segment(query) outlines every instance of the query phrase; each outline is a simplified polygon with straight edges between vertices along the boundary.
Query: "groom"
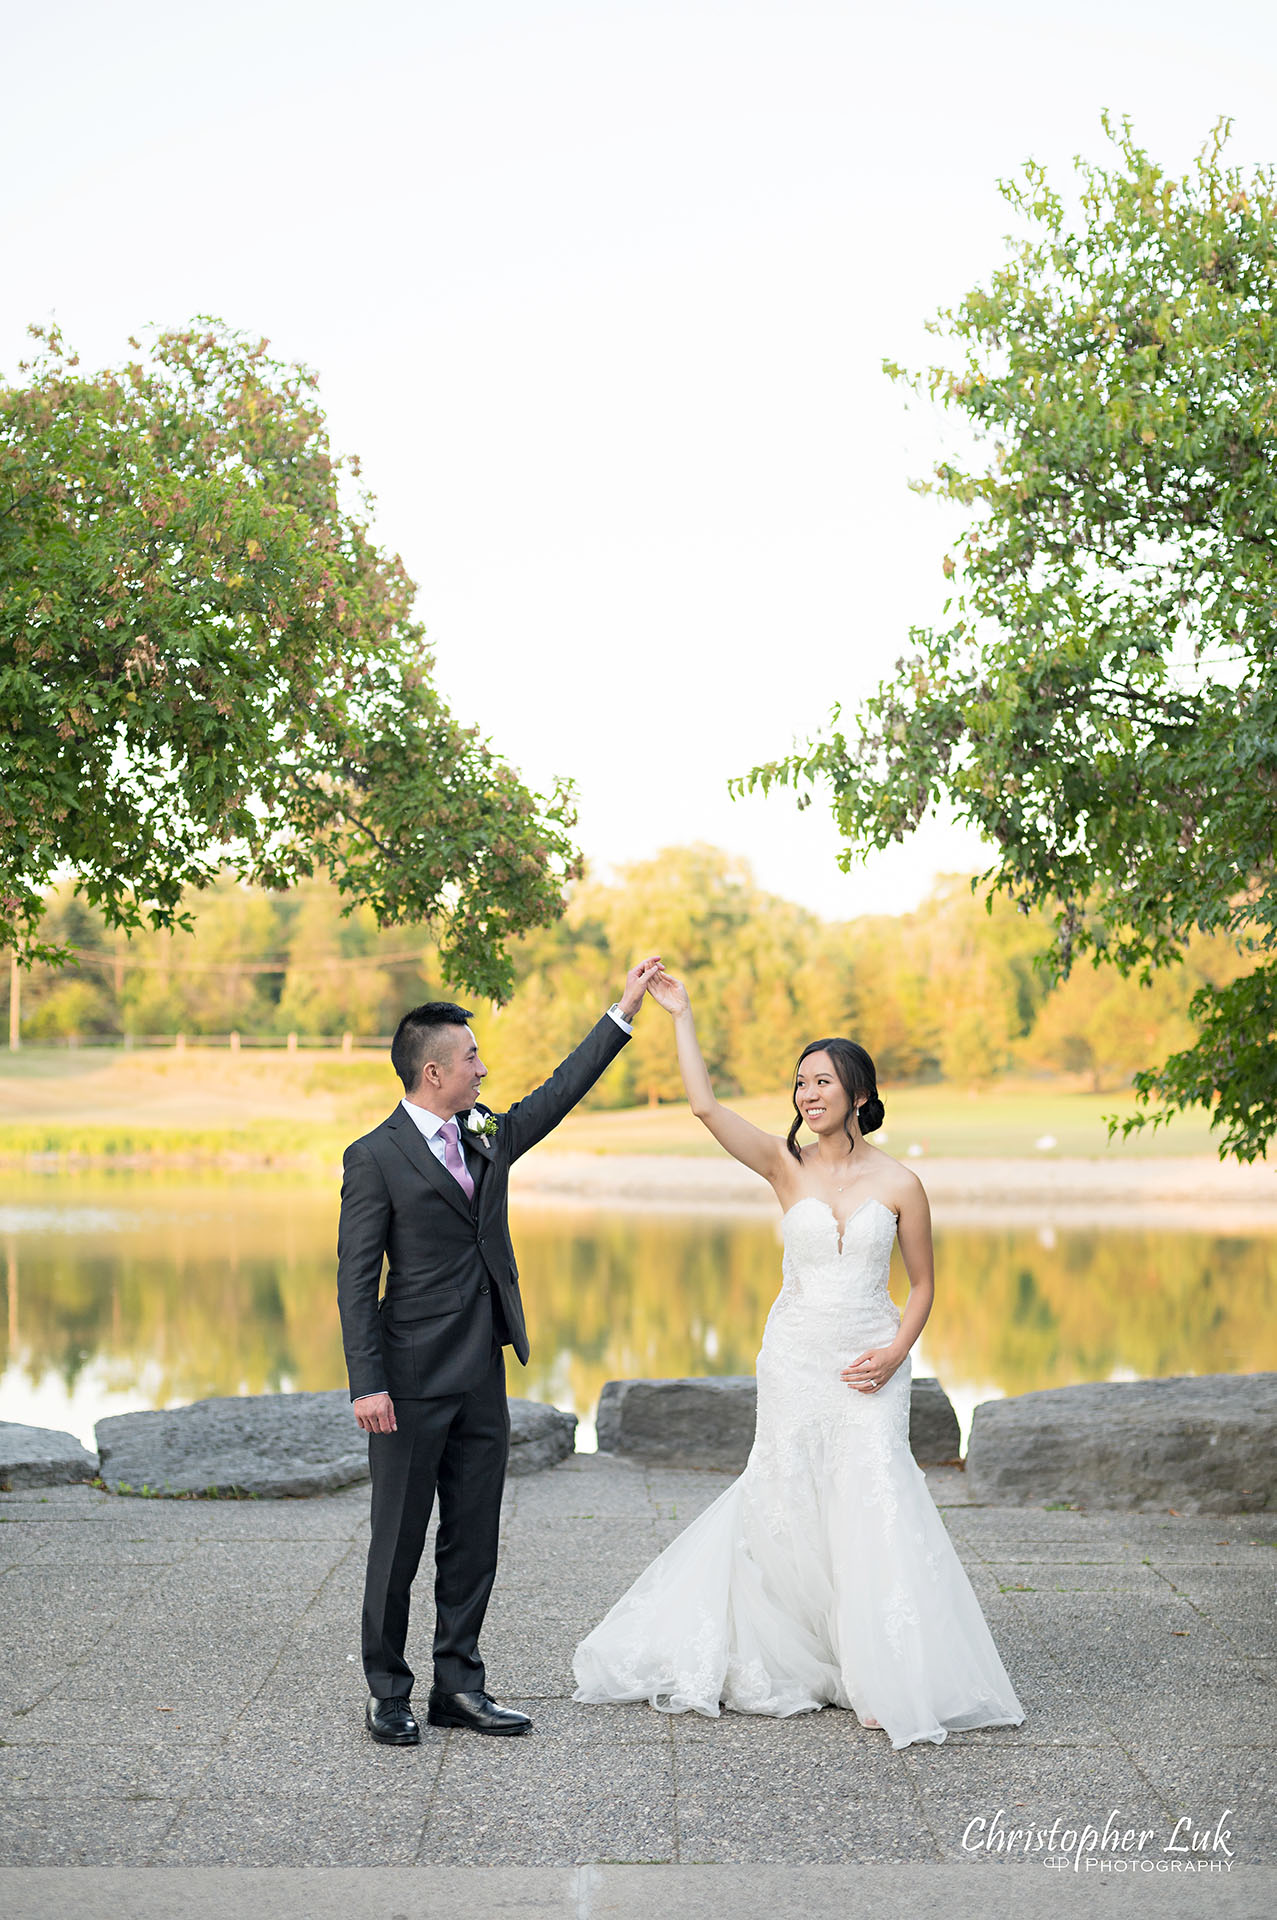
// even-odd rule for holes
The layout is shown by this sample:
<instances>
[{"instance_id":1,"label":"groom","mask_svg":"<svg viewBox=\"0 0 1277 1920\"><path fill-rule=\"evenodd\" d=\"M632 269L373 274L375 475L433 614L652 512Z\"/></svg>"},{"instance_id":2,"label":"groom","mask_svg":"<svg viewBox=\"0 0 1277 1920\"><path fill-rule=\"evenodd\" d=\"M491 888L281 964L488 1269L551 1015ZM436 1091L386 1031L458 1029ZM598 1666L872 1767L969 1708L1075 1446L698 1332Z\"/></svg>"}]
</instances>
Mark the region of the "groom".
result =
<instances>
[{"instance_id":1,"label":"groom","mask_svg":"<svg viewBox=\"0 0 1277 1920\"><path fill-rule=\"evenodd\" d=\"M362 1618L363 1665L370 1692L365 1721L374 1741L415 1745L421 1736L409 1702L414 1676L404 1657L411 1591L437 1489L440 1513L435 1556L434 1681L426 1709L429 1724L510 1736L528 1731L531 1720L490 1700L477 1641L496 1571L499 1517L510 1431L502 1348L510 1344L524 1365L530 1354L507 1220L508 1167L566 1117L622 1049L658 957L631 968L622 995L544 1084L500 1115L474 1104L486 1073L464 1009L449 1002L430 1002L405 1014L391 1044L391 1061L406 1091L394 1113L345 1152L338 1246L338 1297L353 1412L369 1439L372 1526ZM378 1297L384 1255L388 1262L384 1298Z\"/></svg>"}]
</instances>

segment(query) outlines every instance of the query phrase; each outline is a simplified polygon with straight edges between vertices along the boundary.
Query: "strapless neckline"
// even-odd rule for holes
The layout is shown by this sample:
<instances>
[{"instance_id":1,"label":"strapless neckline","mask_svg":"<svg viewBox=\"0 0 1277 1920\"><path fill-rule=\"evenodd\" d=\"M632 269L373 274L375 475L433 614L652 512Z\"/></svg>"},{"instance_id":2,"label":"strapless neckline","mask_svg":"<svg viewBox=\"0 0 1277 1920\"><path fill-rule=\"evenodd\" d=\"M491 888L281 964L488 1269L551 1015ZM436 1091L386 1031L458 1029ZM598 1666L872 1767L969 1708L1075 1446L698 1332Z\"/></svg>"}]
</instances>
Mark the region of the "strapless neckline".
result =
<instances>
[{"instance_id":1,"label":"strapless neckline","mask_svg":"<svg viewBox=\"0 0 1277 1920\"><path fill-rule=\"evenodd\" d=\"M782 1212L782 1221L803 1205L813 1204L824 1209L830 1216L837 1234L838 1254L842 1256L847 1231L856 1219L868 1208L877 1205L889 1214L898 1226L899 1217L896 1211L876 1197L871 1197L860 1204L840 1227L833 1207L826 1201L816 1196L804 1196Z\"/></svg>"}]
</instances>

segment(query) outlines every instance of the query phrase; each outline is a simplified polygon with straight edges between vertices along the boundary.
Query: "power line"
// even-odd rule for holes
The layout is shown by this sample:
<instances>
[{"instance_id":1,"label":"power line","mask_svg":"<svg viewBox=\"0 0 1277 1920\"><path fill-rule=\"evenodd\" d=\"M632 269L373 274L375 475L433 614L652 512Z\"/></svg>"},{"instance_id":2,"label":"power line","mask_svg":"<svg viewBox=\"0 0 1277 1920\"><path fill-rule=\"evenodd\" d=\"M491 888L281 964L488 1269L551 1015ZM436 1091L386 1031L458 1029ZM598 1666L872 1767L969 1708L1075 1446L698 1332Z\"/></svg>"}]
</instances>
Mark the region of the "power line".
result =
<instances>
[{"instance_id":1,"label":"power line","mask_svg":"<svg viewBox=\"0 0 1277 1920\"><path fill-rule=\"evenodd\" d=\"M77 949L76 960L109 969L142 970L165 972L242 974L316 973L359 968L379 969L404 965L422 966L421 952L389 955L368 955L342 958L335 957L314 961L299 961L289 958L224 962L198 962L142 959L101 949Z\"/></svg>"}]
</instances>

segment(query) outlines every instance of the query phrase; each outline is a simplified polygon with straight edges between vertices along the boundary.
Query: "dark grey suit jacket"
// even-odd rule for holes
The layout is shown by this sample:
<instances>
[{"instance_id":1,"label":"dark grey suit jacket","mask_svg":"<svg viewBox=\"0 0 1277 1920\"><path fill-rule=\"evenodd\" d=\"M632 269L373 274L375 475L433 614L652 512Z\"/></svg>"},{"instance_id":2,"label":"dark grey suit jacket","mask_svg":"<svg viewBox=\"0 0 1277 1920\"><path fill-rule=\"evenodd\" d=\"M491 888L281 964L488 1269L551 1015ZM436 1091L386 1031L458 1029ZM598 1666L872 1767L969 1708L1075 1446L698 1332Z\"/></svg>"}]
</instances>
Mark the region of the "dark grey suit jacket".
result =
<instances>
[{"instance_id":1,"label":"dark grey suit jacket","mask_svg":"<svg viewBox=\"0 0 1277 1920\"><path fill-rule=\"evenodd\" d=\"M468 1167L477 1185L473 1204L438 1160L402 1106L345 1151L338 1241L338 1297L351 1399L386 1390L394 1397L432 1397L472 1391L491 1366L494 1290L514 1352L524 1364L530 1353L507 1218L507 1184L510 1164L562 1121L619 1053L630 1036L606 1014L546 1082L497 1118L496 1136L490 1143L462 1131ZM384 1255L389 1260L384 1297L378 1300Z\"/></svg>"}]
</instances>

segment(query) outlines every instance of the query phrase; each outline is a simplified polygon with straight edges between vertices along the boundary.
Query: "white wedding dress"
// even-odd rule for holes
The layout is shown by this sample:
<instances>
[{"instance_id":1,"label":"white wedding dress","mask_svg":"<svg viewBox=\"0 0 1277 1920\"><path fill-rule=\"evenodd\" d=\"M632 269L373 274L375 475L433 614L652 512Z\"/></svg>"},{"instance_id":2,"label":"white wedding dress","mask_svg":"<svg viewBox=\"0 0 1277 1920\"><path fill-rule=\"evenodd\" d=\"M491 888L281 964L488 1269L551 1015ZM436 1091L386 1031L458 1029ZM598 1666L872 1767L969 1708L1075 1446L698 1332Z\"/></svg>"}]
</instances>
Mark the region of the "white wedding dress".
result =
<instances>
[{"instance_id":1,"label":"white wedding dress","mask_svg":"<svg viewBox=\"0 0 1277 1920\"><path fill-rule=\"evenodd\" d=\"M575 1700L587 1703L646 1700L659 1710L718 1716L721 1704L735 1711L783 1716L833 1703L879 1721L896 1749L918 1741L943 1742L949 1729L1021 1723L1025 1717L963 1568L908 1445L911 1363L908 1358L878 1393L863 1393L842 1382L839 1371L862 1351L889 1342L901 1323L887 1287L897 1216L880 1200L868 1200L848 1220L840 1242L836 1217L825 1202L808 1196L785 1211L783 1285L770 1311L757 1363L757 1434L744 1472L655 1559L574 1652Z\"/></svg>"}]
</instances>

